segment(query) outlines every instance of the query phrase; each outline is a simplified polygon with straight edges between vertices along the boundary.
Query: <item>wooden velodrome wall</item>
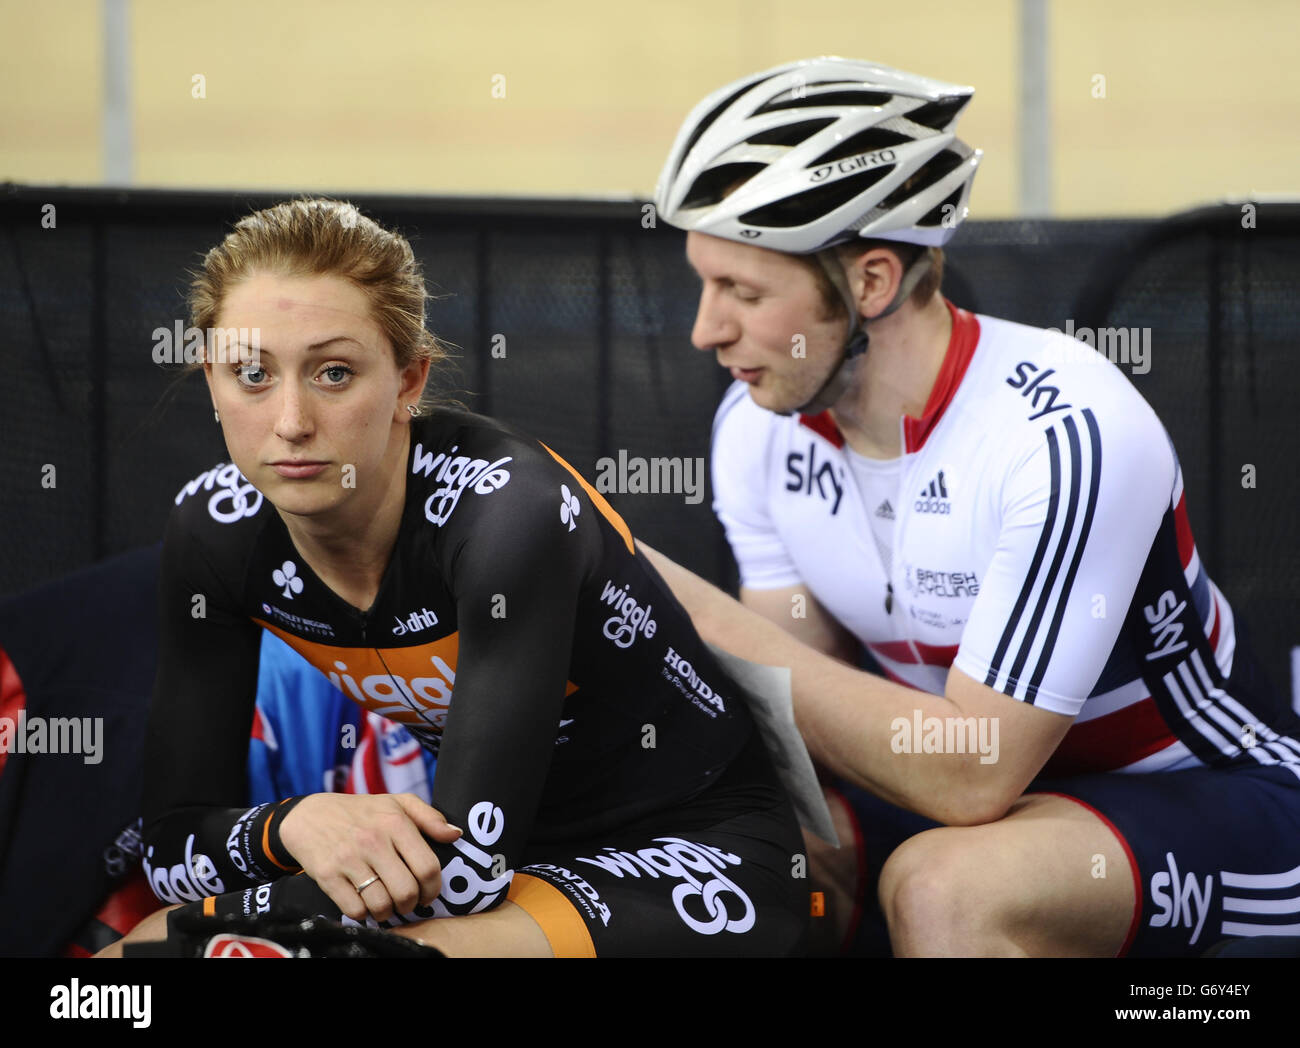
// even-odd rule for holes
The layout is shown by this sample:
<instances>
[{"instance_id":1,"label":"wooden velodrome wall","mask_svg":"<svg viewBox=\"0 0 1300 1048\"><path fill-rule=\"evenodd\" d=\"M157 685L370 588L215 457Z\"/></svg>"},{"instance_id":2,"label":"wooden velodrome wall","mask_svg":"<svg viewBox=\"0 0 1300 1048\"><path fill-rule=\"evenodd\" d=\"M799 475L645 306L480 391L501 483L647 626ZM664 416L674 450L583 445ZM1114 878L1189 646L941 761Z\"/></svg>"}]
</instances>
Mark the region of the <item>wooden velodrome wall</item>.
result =
<instances>
[{"instance_id":1,"label":"wooden velodrome wall","mask_svg":"<svg viewBox=\"0 0 1300 1048\"><path fill-rule=\"evenodd\" d=\"M974 196L975 218L1013 217L1017 199L1018 0L824 1L815 5L765 0L663 0L638 4L598 0L487 0L473 5L432 0L223 0L219 5L126 0L136 185L480 194L649 195L677 124L695 100L734 77L786 60L827 52L866 58L977 87L976 100L962 121L962 136L987 153ZM1294 133L1300 74L1292 53L1300 31L1300 7L1291 0L1252 0L1228 5L1199 0L1056 0L1048 3L1053 215L1159 215L1225 196L1292 190L1300 163L1300 136ZM97 185L105 176L99 121L104 90L100 0L0 1L0 181ZM203 76L203 98L195 97L194 76Z\"/></svg>"}]
</instances>

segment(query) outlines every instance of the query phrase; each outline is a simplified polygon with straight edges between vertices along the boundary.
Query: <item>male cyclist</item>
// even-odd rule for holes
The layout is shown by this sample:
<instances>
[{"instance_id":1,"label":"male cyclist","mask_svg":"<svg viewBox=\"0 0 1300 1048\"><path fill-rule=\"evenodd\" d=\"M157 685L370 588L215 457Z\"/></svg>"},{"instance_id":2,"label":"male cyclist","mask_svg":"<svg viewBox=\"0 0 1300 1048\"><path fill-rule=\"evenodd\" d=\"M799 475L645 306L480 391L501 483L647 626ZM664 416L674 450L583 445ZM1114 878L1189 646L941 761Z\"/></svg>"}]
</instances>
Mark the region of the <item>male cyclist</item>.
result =
<instances>
[{"instance_id":1,"label":"male cyclist","mask_svg":"<svg viewBox=\"0 0 1300 1048\"><path fill-rule=\"evenodd\" d=\"M845 785L829 799L854 842L829 857L826 876L859 904L876 892L897 955L1197 955L1224 936L1284 934L1300 920L1300 746L1294 714L1263 684L1235 629L1232 608L1204 571L1189 529L1177 456L1159 419L1118 369L1071 338L964 311L941 296L942 248L963 220L980 155L952 131L973 90L864 62L824 58L784 65L731 83L701 101L682 126L656 189L658 215L687 232L687 257L703 283L692 340L737 379L718 411L713 440L715 503L740 569L744 608L671 563L655 558L705 638L748 658L792 667L797 721L815 758ZM881 675L854 669L865 647ZM857 920L841 909L840 931Z\"/></svg>"}]
</instances>

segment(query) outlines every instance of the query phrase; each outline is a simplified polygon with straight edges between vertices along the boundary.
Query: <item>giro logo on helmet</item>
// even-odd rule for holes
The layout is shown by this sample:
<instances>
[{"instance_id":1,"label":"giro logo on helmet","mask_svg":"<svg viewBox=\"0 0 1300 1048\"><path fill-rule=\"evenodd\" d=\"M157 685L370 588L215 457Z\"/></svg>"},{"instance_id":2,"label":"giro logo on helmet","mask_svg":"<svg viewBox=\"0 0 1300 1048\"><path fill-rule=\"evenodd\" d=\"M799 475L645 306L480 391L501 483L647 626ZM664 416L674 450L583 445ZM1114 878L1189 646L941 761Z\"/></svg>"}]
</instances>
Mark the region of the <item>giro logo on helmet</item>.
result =
<instances>
[{"instance_id":1,"label":"giro logo on helmet","mask_svg":"<svg viewBox=\"0 0 1300 1048\"><path fill-rule=\"evenodd\" d=\"M682 124L656 186L656 215L677 228L744 242L762 237L766 249L807 255L837 243L875 236L939 248L949 240L967 213L971 185L982 154L954 136L957 119L974 94L972 89L868 62L826 56L781 65L727 84L701 101ZM808 187L844 183L844 193L813 193ZM737 186L737 166L747 168L743 183Z\"/></svg>"}]
</instances>

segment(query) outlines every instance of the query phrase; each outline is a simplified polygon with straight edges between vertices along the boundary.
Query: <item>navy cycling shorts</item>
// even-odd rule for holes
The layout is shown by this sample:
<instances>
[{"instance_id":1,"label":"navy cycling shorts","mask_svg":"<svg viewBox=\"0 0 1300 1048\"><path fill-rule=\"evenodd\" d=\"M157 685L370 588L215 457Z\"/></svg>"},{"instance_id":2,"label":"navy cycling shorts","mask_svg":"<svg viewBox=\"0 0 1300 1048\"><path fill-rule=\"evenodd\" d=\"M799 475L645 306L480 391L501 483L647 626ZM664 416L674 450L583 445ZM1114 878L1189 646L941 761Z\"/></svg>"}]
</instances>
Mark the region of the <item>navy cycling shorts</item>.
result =
<instances>
[{"instance_id":1,"label":"navy cycling shorts","mask_svg":"<svg viewBox=\"0 0 1300 1048\"><path fill-rule=\"evenodd\" d=\"M1093 774L1035 781L1026 793L1055 793L1074 799L1104 819L1122 843L1138 897L1129 932L1120 956L1151 957L1199 956L1224 939L1265 935L1300 936L1300 766L1273 765L1225 770L1203 768L1151 774ZM839 786L853 813L860 836L862 911L849 953L887 956L888 935L876 899L879 871L891 852L907 838L939 824L896 807L858 788Z\"/></svg>"}]
</instances>

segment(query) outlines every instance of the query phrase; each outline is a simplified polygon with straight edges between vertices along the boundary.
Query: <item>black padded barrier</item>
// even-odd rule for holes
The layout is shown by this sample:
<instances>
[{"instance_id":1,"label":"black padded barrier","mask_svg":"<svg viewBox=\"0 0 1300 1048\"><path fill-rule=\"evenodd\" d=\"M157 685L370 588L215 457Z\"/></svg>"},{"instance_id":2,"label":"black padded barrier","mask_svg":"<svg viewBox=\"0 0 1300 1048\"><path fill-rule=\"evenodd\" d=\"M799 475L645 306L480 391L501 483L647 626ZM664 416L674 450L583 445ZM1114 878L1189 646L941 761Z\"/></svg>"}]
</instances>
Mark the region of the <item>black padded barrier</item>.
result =
<instances>
[{"instance_id":1,"label":"black padded barrier","mask_svg":"<svg viewBox=\"0 0 1300 1048\"><path fill-rule=\"evenodd\" d=\"M0 594L16 591L157 539L180 484L226 456L201 378L178 380L151 360L153 329L184 322L185 274L240 215L294 195L44 188L0 185L0 420L0 486ZM1300 621L1300 557L1294 537L1297 418L1291 362L1300 322L1295 300L1300 224L1295 206L1259 204L1249 229L1237 204L1161 221L1125 219L969 222L949 247L945 292L960 306L1034 325L1150 328L1151 370L1132 377L1169 428L1182 461L1193 528L1212 576L1250 626L1274 684L1289 684L1288 655ZM729 377L688 343L699 287L683 256L683 234L661 224L650 229L642 203L351 196L364 212L410 236L430 284L429 326L457 355L435 380L440 389L545 441L592 480L602 457L706 459L712 415ZM689 504L684 493L610 495L637 535L710 579L729 586L735 574L705 486L701 502ZM1246 463L1255 466L1255 488L1241 486ZM52 205L54 228L41 224Z\"/></svg>"}]
</instances>

